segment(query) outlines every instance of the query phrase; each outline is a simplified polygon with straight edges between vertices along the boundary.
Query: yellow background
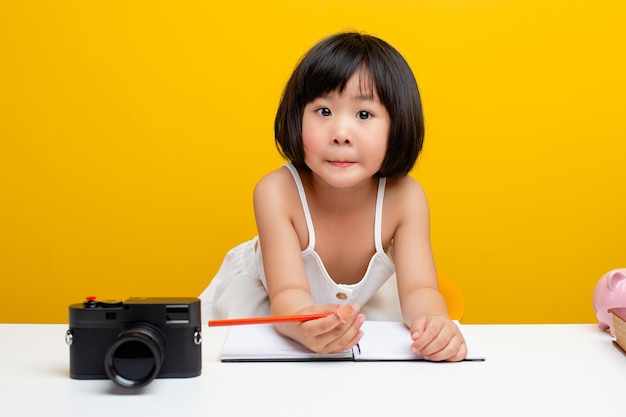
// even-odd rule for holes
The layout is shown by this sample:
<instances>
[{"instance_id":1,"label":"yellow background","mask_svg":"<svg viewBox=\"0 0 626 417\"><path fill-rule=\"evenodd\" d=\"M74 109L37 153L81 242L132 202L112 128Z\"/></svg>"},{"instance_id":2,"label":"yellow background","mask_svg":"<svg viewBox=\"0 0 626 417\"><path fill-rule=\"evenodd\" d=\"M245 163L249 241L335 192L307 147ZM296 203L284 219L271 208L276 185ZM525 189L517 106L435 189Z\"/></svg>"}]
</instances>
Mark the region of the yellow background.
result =
<instances>
[{"instance_id":1,"label":"yellow background","mask_svg":"<svg viewBox=\"0 0 626 417\"><path fill-rule=\"evenodd\" d=\"M438 269L458 283L467 297L466 323L595 322L590 298L596 281L608 270L626 266L626 118L625 3L621 0L595 2L575 0L273 1L38 1L8 0L0 4L0 322L67 322L67 306L90 294L103 298L198 295L208 284L229 248L256 235L251 200L253 185L265 173L282 163L273 145L273 117L284 84L300 56L320 38L350 28L381 36L399 49L411 64L422 92L427 128L424 152L413 174L427 190L432 212L432 238Z\"/></svg>"}]
</instances>

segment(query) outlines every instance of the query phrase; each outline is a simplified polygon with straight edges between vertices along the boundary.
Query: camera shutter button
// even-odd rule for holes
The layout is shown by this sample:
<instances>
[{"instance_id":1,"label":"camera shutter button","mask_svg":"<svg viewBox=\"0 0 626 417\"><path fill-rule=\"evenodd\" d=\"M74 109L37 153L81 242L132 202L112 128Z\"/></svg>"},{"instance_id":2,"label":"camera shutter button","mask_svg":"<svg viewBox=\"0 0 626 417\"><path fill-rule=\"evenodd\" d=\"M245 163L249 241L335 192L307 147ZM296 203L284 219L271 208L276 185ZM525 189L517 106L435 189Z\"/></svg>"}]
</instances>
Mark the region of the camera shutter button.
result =
<instances>
[{"instance_id":1,"label":"camera shutter button","mask_svg":"<svg viewBox=\"0 0 626 417\"><path fill-rule=\"evenodd\" d=\"M94 296L90 296L86 297L84 302L83 303L83 307L88 308L93 308L97 306L96 297Z\"/></svg>"}]
</instances>

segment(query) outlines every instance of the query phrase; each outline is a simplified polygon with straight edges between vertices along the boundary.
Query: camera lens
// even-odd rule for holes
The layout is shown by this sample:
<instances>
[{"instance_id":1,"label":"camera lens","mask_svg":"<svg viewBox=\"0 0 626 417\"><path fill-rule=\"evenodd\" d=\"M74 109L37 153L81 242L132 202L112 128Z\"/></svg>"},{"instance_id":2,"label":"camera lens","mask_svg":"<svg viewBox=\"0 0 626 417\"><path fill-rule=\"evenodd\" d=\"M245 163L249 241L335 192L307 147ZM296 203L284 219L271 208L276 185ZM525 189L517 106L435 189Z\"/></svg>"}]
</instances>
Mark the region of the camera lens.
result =
<instances>
[{"instance_id":1,"label":"camera lens","mask_svg":"<svg viewBox=\"0 0 626 417\"><path fill-rule=\"evenodd\" d=\"M109 378L119 385L132 388L138 388L146 385L158 376L165 355L165 339L161 331L156 327L147 323L139 323L123 330L115 341L107 350L105 356L105 370Z\"/></svg>"}]
</instances>

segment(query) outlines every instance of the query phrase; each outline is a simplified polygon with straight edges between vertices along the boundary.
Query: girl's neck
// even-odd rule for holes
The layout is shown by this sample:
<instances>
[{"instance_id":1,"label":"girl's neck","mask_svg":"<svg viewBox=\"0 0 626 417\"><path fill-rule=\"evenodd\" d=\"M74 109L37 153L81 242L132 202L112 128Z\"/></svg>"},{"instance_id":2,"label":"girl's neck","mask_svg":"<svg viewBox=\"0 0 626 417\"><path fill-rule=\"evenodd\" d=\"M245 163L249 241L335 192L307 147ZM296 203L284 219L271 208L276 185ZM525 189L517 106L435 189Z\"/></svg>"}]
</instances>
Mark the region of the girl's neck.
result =
<instances>
[{"instance_id":1,"label":"girl's neck","mask_svg":"<svg viewBox=\"0 0 626 417\"><path fill-rule=\"evenodd\" d=\"M338 210L363 204L370 201L373 195L375 195L378 187L378 179L374 177L350 187L344 188L333 187L324 181L313 172L309 172L305 177L305 188L310 200L315 200L315 202L326 207L333 207Z\"/></svg>"}]
</instances>

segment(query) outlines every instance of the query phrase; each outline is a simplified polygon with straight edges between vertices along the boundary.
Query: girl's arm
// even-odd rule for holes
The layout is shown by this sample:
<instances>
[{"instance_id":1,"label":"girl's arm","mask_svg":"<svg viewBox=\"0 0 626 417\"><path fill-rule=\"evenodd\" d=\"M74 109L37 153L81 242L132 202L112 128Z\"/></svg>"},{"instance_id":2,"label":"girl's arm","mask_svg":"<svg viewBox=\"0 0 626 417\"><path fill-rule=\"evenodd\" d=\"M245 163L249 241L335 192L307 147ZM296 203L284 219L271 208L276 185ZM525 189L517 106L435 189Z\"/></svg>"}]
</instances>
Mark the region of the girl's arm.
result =
<instances>
[{"instance_id":1,"label":"girl's arm","mask_svg":"<svg viewBox=\"0 0 626 417\"><path fill-rule=\"evenodd\" d=\"M427 199L421 186L410 176L398 180L390 202L395 218L399 219L394 235L393 248L399 294L403 318L411 333L413 339L412 350L431 360L461 360L465 358L467 351L463 337L458 328L448 317L446 303L438 289L438 281L430 241L430 219Z\"/></svg>"},{"instance_id":2,"label":"girl's arm","mask_svg":"<svg viewBox=\"0 0 626 417\"><path fill-rule=\"evenodd\" d=\"M308 244L308 236L300 199L292 177L286 168L282 168L269 174L259 181L254 191L254 208L271 306L272 315L284 315L333 312L337 313L324 318L302 323L282 323L275 325L279 332L320 353L342 351L350 348L357 343L363 333L359 329L364 319L357 306L317 305L313 302L301 254L302 246ZM297 234L299 226L301 236Z\"/></svg>"}]
</instances>

